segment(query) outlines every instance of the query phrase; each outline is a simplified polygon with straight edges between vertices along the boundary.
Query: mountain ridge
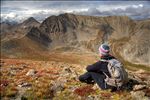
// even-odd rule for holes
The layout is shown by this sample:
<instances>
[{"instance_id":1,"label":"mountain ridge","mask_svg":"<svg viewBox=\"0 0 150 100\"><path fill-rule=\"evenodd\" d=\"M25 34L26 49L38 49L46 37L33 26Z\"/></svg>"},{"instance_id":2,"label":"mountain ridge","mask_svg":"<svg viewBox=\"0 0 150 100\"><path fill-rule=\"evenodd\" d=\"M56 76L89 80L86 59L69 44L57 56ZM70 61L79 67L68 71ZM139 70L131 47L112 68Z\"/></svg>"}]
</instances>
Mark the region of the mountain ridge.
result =
<instances>
[{"instance_id":1,"label":"mountain ridge","mask_svg":"<svg viewBox=\"0 0 150 100\"><path fill-rule=\"evenodd\" d=\"M150 61L148 57L150 55L149 50L150 46L149 45L149 33L150 27L149 29L150 23L148 18L148 20L138 21L133 20L126 16L109 16L105 17L91 16L78 15L65 13L66 14L61 14L57 16L51 16L45 19L42 23L38 23L38 24L39 25L30 27L26 32L25 30L25 37L29 38L33 41L37 42L37 44L44 45L47 49L52 50L57 50L57 49L61 50L61 48L74 48L84 52L85 51L93 52L98 53L98 46L102 43L109 43L111 47L115 44L115 48L118 53L117 56L118 54L121 56L126 60L133 63L140 63L145 65L149 65ZM141 48L144 44L148 45L142 49ZM142 41L138 42L137 39ZM133 51L135 47L136 51Z\"/></svg>"}]
</instances>

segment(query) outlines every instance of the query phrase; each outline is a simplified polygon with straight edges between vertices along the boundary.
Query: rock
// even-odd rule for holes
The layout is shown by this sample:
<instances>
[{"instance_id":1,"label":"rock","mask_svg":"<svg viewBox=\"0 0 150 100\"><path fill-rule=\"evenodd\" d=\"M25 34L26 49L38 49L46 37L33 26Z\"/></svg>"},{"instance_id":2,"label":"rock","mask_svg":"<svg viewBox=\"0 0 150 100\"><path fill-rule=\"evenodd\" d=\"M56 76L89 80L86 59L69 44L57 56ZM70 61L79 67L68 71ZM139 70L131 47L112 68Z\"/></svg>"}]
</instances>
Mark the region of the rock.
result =
<instances>
[{"instance_id":1,"label":"rock","mask_svg":"<svg viewBox=\"0 0 150 100\"><path fill-rule=\"evenodd\" d=\"M135 91L137 92L132 91L130 92L133 99L136 100L149 100L149 98L144 95L146 94L142 91Z\"/></svg>"},{"instance_id":2,"label":"rock","mask_svg":"<svg viewBox=\"0 0 150 100\"><path fill-rule=\"evenodd\" d=\"M33 85L31 84L26 82L24 83L23 83L17 86L22 87L31 87Z\"/></svg>"},{"instance_id":3,"label":"rock","mask_svg":"<svg viewBox=\"0 0 150 100\"><path fill-rule=\"evenodd\" d=\"M67 89L69 89L73 92L74 91L79 87L76 86L71 86Z\"/></svg>"},{"instance_id":4,"label":"rock","mask_svg":"<svg viewBox=\"0 0 150 100\"><path fill-rule=\"evenodd\" d=\"M65 88L65 83L68 81L66 79L62 78L58 78L57 80L52 82L52 85L51 90L55 92L53 93L56 93L60 91L63 91Z\"/></svg>"},{"instance_id":5,"label":"rock","mask_svg":"<svg viewBox=\"0 0 150 100\"><path fill-rule=\"evenodd\" d=\"M20 67L23 69L28 67L28 64L22 64Z\"/></svg>"},{"instance_id":6,"label":"rock","mask_svg":"<svg viewBox=\"0 0 150 100\"><path fill-rule=\"evenodd\" d=\"M134 73L140 74L145 72L145 71L141 69L137 71Z\"/></svg>"},{"instance_id":7,"label":"rock","mask_svg":"<svg viewBox=\"0 0 150 100\"><path fill-rule=\"evenodd\" d=\"M129 77L128 75L129 79L137 81L137 83L142 83L143 81L138 77L140 76L138 76L134 73L129 73Z\"/></svg>"},{"instance_id":8,"label":"rock","mask_svg":"<svg viewBox=\"0 0 150 100\"><path fill-rule=\"evenodd\" d=\"M39 83L38 79L37 81L36 79L35 83Z\"/></svg>"},{"instance_id":9,"label":"rock","mask_svg":"<svg viewBox=\"0 0 150 100\"><path fill-rule=\"evenodd\" d=\"M147 95L150 99L150 87L144 90L146 97Z\"/></svg>"},{"instance_id":10,"label":"rock","mask_svg":"<svg viewBox=\"0 0 150 100\"><path fill-rule=\"evenodd\" d=\"M19 71L24 69L24 67L15 65L11 65L10 68L10 70L14 70Z\"/></svg>"},{"instance_id":11,"label":"rock","mask_svg":"<svg viewBox=\"0 0 150 100\"><path fill-rule=\"evenodd\" d=\"M135 85L133 88L134 91L141 90L146 88L146 85Z\"/></svg>"},{"instance_id":12,"label":"rock","mask_svg":"<svg viewBox=\"0 0 150 100\"><path fill-rule=\"evenodd\" d=\"M74 74L70 76L71 78L71 80L78 80L78 79L77 75L74 75Z\"/></svg>"},{"instance_id":13,"label":"rock","mask_svg":"<svg viewBox=\"0 0 150 100\"><path fill-rule=\"evenodd\" d=\"M53 84L53 86L51 88L52 92L53 90L55 94L56 93L60 91L63 91L65 89L64 84L58 82L58 83Z\"/></svg>"},{"instance_id":14,"label":"rock","mask_svg":"<svg viewBox=\"0 0 150 100\"><path fill-rule=\"evenodd\" d=\"M96 84L93 85L95 86L91 87L95 90L100 89L98 85Z\"/></svg>"},{"instance_id":15,"label":"rock","mask_svg":"<svg viewBox=\"0 0 150 100\"><path fill-rule=\"evenodd\" d=\"M2 67L3 66L5 62L2 60L0 60L0 67Z\"/></svg>"},{"instance_id":16,"label":"rock","mask_svg":"<svg viewBox=\"0 0 150 100\"><path fill-rule=\"evenodd\" d=\"M17 72L15 70L11 70L9 73L10 76L12 76L16 75Z\"/></svg>"},{"instance_id":17,"label":"rock","mask_svg":"<svg viewBox=\"0 0 150 100\"><path fill-rule=\"evenodd\" d=\"M3 86L1 87L5 86L5 87L9 85L9 81L7 80L2 80L1 78L0 82L0 86Z\"/></svg>"},{"instance_id":18,"label":"rock","mask_svg":"<svg viewBox=\"0 0 150 100\"><path fill-rule=\"evenodd\" d=\"M69 68L64 68L64 71L68 73L72 73L71 69Z\"/></svg>"},{"instance_id":19,"label":"rock","mask_svg":"<svg viewBox=\"0 0 150 100\"><path fill-rule=\"evenodd\" d=\"M34 76L36 73L37 72L33 69L30 69L26 74L26 76Z\"/></svg>"},{"instance_id":20,"label":"rock","mask_svg":"<svg viewBox=\"0 0 150 100\"><path fill-rule=\"evenodd\" d=\"M88 100L95 100L94 96L90 95L85 99Z\"/></svg>"}]
</instances>

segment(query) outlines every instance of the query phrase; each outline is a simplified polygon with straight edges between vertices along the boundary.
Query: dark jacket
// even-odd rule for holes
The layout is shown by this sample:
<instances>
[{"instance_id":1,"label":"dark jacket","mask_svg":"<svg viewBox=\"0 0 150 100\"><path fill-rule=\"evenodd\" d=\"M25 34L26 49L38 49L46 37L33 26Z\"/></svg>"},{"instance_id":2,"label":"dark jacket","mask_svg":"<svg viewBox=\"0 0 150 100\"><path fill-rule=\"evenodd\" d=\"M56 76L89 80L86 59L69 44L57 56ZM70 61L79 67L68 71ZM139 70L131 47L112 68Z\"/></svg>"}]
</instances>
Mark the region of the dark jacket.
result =
<instances>
[{"instance_id":1,"label":"dark jacket","mask_svg":"<svg viewBox=\"0 0 150 100\"><path fill-rule=\"evenodd\" d=\"M100 61L99 59L99 61L91 65L88 65L86 69L88 72L94 72L102 74L104 71L110 78L110 74L107 67L108 63L109 62ZM106 60L108 60L116 58L110 55L106 56L100 58Z\"/></svg>"}]
</instances>

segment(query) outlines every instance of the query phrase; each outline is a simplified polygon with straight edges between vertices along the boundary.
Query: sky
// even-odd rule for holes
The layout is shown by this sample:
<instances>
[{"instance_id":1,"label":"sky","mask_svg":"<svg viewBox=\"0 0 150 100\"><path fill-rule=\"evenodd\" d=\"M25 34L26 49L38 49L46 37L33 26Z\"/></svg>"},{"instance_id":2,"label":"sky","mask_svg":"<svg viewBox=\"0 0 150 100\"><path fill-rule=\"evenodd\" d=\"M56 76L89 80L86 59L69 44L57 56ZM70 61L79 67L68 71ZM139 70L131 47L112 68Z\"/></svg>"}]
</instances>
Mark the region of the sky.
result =
<instances>
[{"instance_id":1,"label":"sky","mask_svg":"<svg viewBox=\"0 0 150 100\"><path fill-rule=\"evenodd\" d=\"M10 21L15 21L19 22L24 20L30 17L33 17L39 21L41 21L48 17L52 15L58 15L64 13L72 13L80 15L100 16L112 16L116 15L121 16L128 16L132 18L137 20L150 18L150 2L149 0L143 1L117 1L93 1L46 1L48 0L42 1L35 0L33 1L18 1L20 0L16 1L15 0L11 1L6 0L2 0L1 3L1 21L9 20Z\"/></svg>"}]
</instances>

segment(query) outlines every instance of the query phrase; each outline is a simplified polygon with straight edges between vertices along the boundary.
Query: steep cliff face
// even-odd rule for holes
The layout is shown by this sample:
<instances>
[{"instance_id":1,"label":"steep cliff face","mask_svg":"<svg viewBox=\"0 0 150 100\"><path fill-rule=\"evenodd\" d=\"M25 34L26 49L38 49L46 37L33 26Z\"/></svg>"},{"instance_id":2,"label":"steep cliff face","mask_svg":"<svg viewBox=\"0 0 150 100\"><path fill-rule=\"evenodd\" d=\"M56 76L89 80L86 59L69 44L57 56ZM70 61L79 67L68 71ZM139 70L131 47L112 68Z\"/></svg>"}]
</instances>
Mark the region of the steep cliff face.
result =
<instances>
[{"instance_id":1,"label":"steep cliff face","mask_svg":"<svg viewBox=\"0 0 150 100\"><path fill-rule=\"evenodd\" d=\"M44 20L39 27L40 28L35 29L35 28L30 31L28 35L28 36L33 35L37 37L38 38L40 38L42 36L43 36L47 37L46 42L48 38L48 40L52 40L50 41L48 41L47 44L48 47L52 47L60 45L64 45L62 44L67 43L67 37L65 37L69 34L64 34L70 31L68 30L70 29L72 30L76 28L78 22L77 21L74 17L71 20L68 15L69 14L65 14L63 15L55 16L51 16ZM71 39L71 34L70 37ZM37 31L38 29L38 33ZM39 36L40 33L40 37Z\"/></svg>"},{"instance_id":2,"label":"steep cliff face","mask_svg":"<svg viewBox=\"0 0 150 100\"><path fill-rule=\"evenodd\" d=\"M83 16L79 15L69 14L62 14L58 16L51 16L44 20L39 27L38 30L40 30L40 33L45 35L51 40L53 40L49 43L49 47L64 46L66 46L74 44L78 44L78 46L82 46L86 47L90 49L94 49L95 47L94 45L94 48L88 46L88 45L92 45L91 42L94 43L93 45L103 42L107 42L109 38L114 39L119 39L124 37L128 37L133 34L134 28L136 23L127 17L125 16L104 17ZM37 29L36 28L34 33L34 28L31 33L31 30L29 35L37 34L36 33Z\"/></svg>"},{"instance_id":3,"label":"steep cliff face","mask_svg":"<svg viewBox=\"0 0 150 100\"><path fill-rule=\"evenodd\" d=\"M85 16L70 14L65 13L67 14L63 14L56 16L51 16L47 18L40 24L31 18L20 25L21 29L24 27L27 27L29 28L24 28L27 29L25 37L29 38L34 41L43 45L47 48L53 50L65 50L68 48L77 49L84 52L86 51L88 52L92 52L96 53L98 52L98 48L101 43L109 43L112 48L112 53L113 53L120 56L124 59L129 61L130 62L145 64L149 65L149 55L150 49L149 51L150 45L149 47L150 42L149 40L150 24L150 20L139 21L135 21L126 16L113 16L103 17ZM27 26L31 26L33 27L29 27Z\"/></svg>"},{"instance_id":4,"label":"steep cliff face","mask_svg":"<svg viewBox=\"0 0 150 100\"><path fill-rule=\"evenodd\" d=\"M45 45L45 46L49 46L50 42L51 44L51 39L49 38L47 34L43 34L37 27L33 27L28 33L27 36L33 40Z\"/></svg>"},{"instance_id":5,"label":"steep cliff face","mask_svg":"<svg viewBox=\"0 0 150 100\"><path fill-rule=\"evenodd\" d=\"M124 59L129 61L130 62L145 64L149 64L149 47L150 49L149 42L150 44L149 37L148 39L150 30L149 25L150 25L149 20L141 21L135 21L126 16L117 16L101 17L85 16L70 14L62 14L58 16L51 16L44 20L42 24L40 25L39 30L42 32L40 33L45 35L52 41L47 44L50 44L49 48L50 47L54 49L56 48L67 47L72 47L94 52L97 52L98 46L102 43L106 42L111 44L113 41L117 41L121 43L123 44L121 45L114 45L117 47L113 47L113 49L118 49L119 53ZM119 50L117 46L119 46L123 49ZM143 45L147 45L146 47Z\"/></svg>"},{"instance_id":6,"label":"steep cliff face","mask_svg":"<svg viewBox=\"0 0 150 100\"><path fill-rule=\"evenodd\" d=\"M126 60L130 61L135 63L142 64L150 65L150 20L147 20L143 21L137 22L135 35L133 35L129 41L130 42L126 42L125 46L124 44L124 49L121 50L124 52L121 52L123 57L127 59Z\"/></svg>"}]
</instances>

